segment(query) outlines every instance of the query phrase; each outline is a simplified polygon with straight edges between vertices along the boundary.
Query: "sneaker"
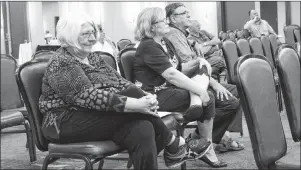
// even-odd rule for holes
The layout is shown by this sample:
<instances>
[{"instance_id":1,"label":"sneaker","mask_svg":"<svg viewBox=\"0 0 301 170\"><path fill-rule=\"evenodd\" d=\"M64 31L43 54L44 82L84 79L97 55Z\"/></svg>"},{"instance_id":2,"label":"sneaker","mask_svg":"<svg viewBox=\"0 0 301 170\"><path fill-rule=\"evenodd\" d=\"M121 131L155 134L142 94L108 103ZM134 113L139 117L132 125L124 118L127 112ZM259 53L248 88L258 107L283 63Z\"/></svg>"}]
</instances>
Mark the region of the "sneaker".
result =
<instances>
[{"instance_id":1,"label":"sneaker","mask_svg":"<svg viewBox=\"0 0 301 170\"><path fill-rule=\"evenodd\" d=\"M186 155L187 159L191 160L196 159L198 159L205 155L209 150L212 144L212 142L211 142L206 139L197 139L187 138L186 141L188 146L187 149Z\"/></svg>"},{"instance_id":2,"label":"sneaker","mask_svg":"<svg viewBox=\"0 0 301 170\"><path fill-rule=\"evenodd\" d=\"M185 144L179 147L179 151L176 153L169 153L165 148L163 156L164 158L165 163L168 168L174 168L183 164L187 160L187 156L185 155L187 155L186 150L187 152L187 144Z\"/></svg>"}]
</instances>

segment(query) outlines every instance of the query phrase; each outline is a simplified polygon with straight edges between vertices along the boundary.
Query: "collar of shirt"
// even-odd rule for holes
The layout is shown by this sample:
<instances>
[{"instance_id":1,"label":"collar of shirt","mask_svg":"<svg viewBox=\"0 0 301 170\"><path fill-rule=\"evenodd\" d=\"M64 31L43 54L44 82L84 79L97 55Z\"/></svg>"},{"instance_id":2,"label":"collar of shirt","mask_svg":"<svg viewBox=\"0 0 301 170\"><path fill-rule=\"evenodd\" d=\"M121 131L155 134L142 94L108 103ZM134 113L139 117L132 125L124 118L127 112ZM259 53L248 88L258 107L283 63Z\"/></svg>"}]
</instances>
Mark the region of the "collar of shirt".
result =
<instances>
[{"instance_id":1,"label":"collar of shirt","mask_svg":"<svg viewBox=\"0 0 301 170\"><path fill-rule=\"evenodd\" d=\"M187 38L189 34L190 33L186 30L183 30L173 24L169 24L169 26L177 29L183 33Z\"/></svg>"}]
</instances>

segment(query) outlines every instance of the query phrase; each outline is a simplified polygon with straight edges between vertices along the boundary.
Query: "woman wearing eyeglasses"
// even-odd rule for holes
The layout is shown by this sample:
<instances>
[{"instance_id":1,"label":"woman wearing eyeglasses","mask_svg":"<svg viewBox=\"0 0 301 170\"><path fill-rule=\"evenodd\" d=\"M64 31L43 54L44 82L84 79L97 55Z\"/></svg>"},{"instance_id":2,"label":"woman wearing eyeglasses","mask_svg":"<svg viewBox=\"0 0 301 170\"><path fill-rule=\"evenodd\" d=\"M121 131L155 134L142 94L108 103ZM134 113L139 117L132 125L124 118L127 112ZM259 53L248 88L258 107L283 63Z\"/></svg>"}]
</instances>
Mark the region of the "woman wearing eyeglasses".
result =
<instances>
[{"instance_id":1,"label":"woman wearing eyeglasses","mask_svg":"<svg viewBox=\"0 0 301 170\"><path fill-rule=\"evenodd\" d=\"M92 53L92 47L100 36L95 24L90 18L84 14L71 13L70 15L60 19L57 25L58 38L62 47L56 51L56 53L51 59L45 71L42 84L42 93L39 99L39 108L43 116L42 130L44 137L54 143L74 143L79 142L111 140L128 151L135 169L158 169L157 156L160 151L164 149L167 151L164 157L169 167L174 167L180 165L186 161L186 152L187 148L185 141L182 137L176 137L165 125L155 111L158 109L158 102L155 95L150 94L143 91L130 82L123 78L100 57L96 53ZM206 150L212 144L204 140L200 149Z\"/></svg>"},{"instance_id":2,"label":"woman wearing eyeglasses","mask_svg":"<svg viewBox=\"0 0 301 170\"><path fill-rule=\"evenodd\" d=\"M206 91L209 83L209 78L207 68L202 62L196 69L186 75L181 72L181 59L175 56L175 50L169 41L164 37L169 31L169 27L166 21L165 11L160 8L145 8L138 16L135 31L136 36L140 41L134 60L134 78L137 84L140 85L143 90L156 95L159 103L159 110L174 112L183 112L183 116L187 122L194 121L205 122L212 121L215 114L215 103L213 94ZM211 140L212 132L212 126L205 132L203 139L207 139ZM216 157L213 149L210 146L213 156ZM200 84L195 81L203 82Z\"/></svg>"}]
</instances>

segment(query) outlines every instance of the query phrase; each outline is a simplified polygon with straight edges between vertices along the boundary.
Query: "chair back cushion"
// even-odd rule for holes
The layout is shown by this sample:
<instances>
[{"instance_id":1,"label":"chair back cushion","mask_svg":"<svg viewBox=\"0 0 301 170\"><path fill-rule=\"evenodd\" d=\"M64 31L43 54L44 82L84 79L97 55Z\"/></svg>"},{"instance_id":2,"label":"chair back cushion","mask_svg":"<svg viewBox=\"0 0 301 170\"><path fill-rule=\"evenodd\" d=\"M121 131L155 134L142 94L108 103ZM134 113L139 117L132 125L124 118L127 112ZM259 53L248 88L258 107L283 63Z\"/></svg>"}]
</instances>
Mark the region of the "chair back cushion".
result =
<instances>
[{"instance_id":1,"label":"chair back cushion","mask_svg":"<svg viewBox=\"0 0 301 170\"><path fill-rule=\"evenodd\" d=\"M292 48L280 48L279 51L276 62L277 69L284 99L284 102L286 107L286 111L288 118L292 135L294 141L300 141L301 137L300 117L301 113L300 106L301 101L300 98L301 93L300 88L301 78L300 69L300 61L298 56L295 50L291 47Z\"/></svg>"},{"instance_id":2,"label":"chair back cushion","mask_svg":"<svg viewBox=\"0 0 301 170\"><path fill-rule=\"evenodd\" d=\"M247 54L251 54L250 46L248 41L245 39L239 39L237 42L238 52L239 50L239 56L242 56Z\"/></svg>"},{"instance_id":3,"label":"chair back cushion","mask_svg":"<svg viewBox=\"0 0 301 170\"><path fill-rule=\"evenodd\" d=\"M301 28L297 25L287 25L289 26L285 26L283 30L284 31L285 39L285 43L292 45L296 42L295 39L294 34L294 30L299 28L299 29Z\"/></svg>"},{"instance_id":4,"label":"chair back cushion","mask_svg":"<svg viewBox=\"0 0 301 170\"><path fill-rule=\"evenodd\" d=\"M275 67L275 63L274 58L272 53L271 44L269 38L266 36L262 36L261 39L262 47L263 45L264 56L268 58L268 59L272 64L273 70Z\"/></svg>"},{"instance_id":5,"label":"chair back cushion","mask_svg":"<svg viewBox=\"0 0 301 170\"><path fill-rule=\"evenodd\" d=\"M120 54L121 66L123 70L125 78L130 81L133 82L134 82L133 64L133 61L135 57L136 49L134 48L127 48L123 50Z\"/></svg>"},{"instance_id":6,"label":"chair back cushion","mask_svg":"<svg viewBox=\"0 0 301 170\"><path fill-rule=\"evenodd\" d=\"M228 77L228 83L235 84L234 71L234 65L239 56L238 57L238 53L236 45L233 41L227 40L223 42L222 48L225 59L226 65L227 65Z\"/></svg>"},{"instance_id":7,"label":"chair back cushion","mask_svg":"<svg viewBox=\"0 0 301 170\"><path fill-rule=\"evenodd\" d=\"M117 64L115 59L114 56L113 57L110 53L98 51L93 52L96 53L104 59L104 61L114 69L117 70Z\"/></svg>"},{"instance_id":8,"label":"chair back cushion","mask_svg":"<svg viewBox=\"0 0 301 170\"><path fill-rule=\"evenodd\" d=\"M300 28L298 29L294 29L294 32L295 42L299 42L300 44L301 40L300 35L301 37L300 32Z\"/></svg>"},{"instance_id":9,"label":"chair back cushion","mask_svg":"<svg viewBox=\"0 0 301 170\"><path fill-rule=\"evenodd\" d=\"M33 55L32 59L38 61L46 61L48 62L55 53L55 51L47 50L42 50L40 51L39 51L33 54Z\"/></svg>"},{"instance_id":10,"label":"chair back cushion","mask_svg":"<svg viewBox=\"0 0 301 170\"><path fill-rule=\"evenodd\" d=\"M4 54L1 54L1 110L5 110L19 108L24 106L22 101L21 98L17 84L15 76L15 74L17 67L17 63L15 59L12 56Z\"/></svg>"},{"instance_id":11,"label":"chair back cushion","mask_svg":"<svg viewBox=\"0 0 301 170\"><path fill-rule=\"evenodd\" d=\"M47 62L42 62L32 61L24 64L18 69L16 76L18 85L22 96L24 100L25 105L28 112L29 123L30 122L34 137L34 140L37 147L42 151L46 151L48 148L48 142L44 137L41 130L42 120L43 115L41 114L38 106L40 94L41 94L42 79L44 75L45 70L47 66Z\"/></svg>"},{"instance_id":12,"label":"chair back cushion","mask_svg":"<svg viewBox=\"0 0 301 170\"><path fill-rule=\"evenodd\" d=\"M250 39L249 42L251 48L251 52L255 54L264 55L263 48L262 44L259 38L255 37L254 37Z\"/></svg>"},{"instance_id":13,"label":"chair back cushion","mask_svg":"<svg viewBox=\"0 0 301 170\"><path fill-rule=\"evenodd\" d=\"M264 56L253 54L249 54L240 58L235 65L235 74L237 77L237 85L240 98L243 108L249 132L256 163L259 169L267 169L269 165L276 161L286 154L287 147L281 120L277 105L275 85L272 69L269 62Z\"/></svg>"},{"instance_id":14,"label":"chair back cushion","mask_svg":"<svg viewBox=\"0 0 301 170\"><path fill-rule=\"evenodd\" d=\"M123 50L127 45L132 43L131 40L127 39L122 39L117 42L117 47L119 51Z\"/></svg>"},{"instance_id":15,"label":"chair back cushion","mask_svg":"<svg viewBox=\"0 0 301 170\"><path fill-rule=\"evenodd\" d=\"M278 47L279 46L277 41L277 37L275 35L271 34L270 33L269 38L270 42L273 56L275 59L275 55Z\"/></svg>"}]
</instances>

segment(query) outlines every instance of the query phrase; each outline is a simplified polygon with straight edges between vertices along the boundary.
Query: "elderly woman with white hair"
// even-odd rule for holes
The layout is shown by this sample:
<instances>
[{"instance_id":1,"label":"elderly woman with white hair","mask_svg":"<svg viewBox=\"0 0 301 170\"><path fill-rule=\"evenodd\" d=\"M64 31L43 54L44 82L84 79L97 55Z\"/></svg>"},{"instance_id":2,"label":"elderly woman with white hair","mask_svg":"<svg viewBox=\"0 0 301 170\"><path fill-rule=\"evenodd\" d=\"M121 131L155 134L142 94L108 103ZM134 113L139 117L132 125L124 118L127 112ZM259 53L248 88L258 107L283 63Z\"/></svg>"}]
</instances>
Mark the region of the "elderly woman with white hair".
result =
<instances>
[{"instance_id":1,"label":"elderly woman with white hair","mask_svg":"<svg viewBox=\"0 0 301 170\"><path fill-rule=\"evenodd\" d=\"M135 29L136 37L140 37L140 43L137 49L135 58L134 59L134 76L136 83L140 85L143 90L156 95L159 103L159 109L163 111L182 112L185 120L189 122L194 121L198 121L199 129L202 129L201 133L202 139L212 140L212 133L213 119L215 115L215 99L212 92L208 91L207 90L209 83L209 70L206 63L200 60L200 67L199 65L185 74L181 72L181 60L179 56L177 56L175 50L170 41L168 41L165 37L169 31L169 27L167 23L164 10L160 8L155 7L153 8L146 8L138 15L136 30ZM201 159L206 161L210 159L222 166L227 166L223 161L218 161L212 146L209 150L203 158ZM193 139L189 138L188 141Z\"/></svg>"},{"instance_id":2,"label":"elderly woman with white hair","mask_svg":"<svg viewBox=\"0 0 301 170\"><path fill-rule=\"evenodd\" d=\"M158 107L156 96L143 91L130 82L123 78L113 69L99 56L92 52L92 48L99 36L95 23L89 17L84 14L74 13L60 19L57 25L57 35L62 47L58 49L47 65L42 84L42 93L39 99L39 107L43 116L42 131L44 136L49 140L55 143L67 143L93 141L111 140L128 150L135 169L157 169L157 155L161 150L165 149L167 154L164 157L169 167L173 167L181 164L186 161L186 153L187 147L183 138L175 137L172 133L165 125L155 112ZM210 143L204 147L210 146Z\"/></svg>"}]
</instances>

